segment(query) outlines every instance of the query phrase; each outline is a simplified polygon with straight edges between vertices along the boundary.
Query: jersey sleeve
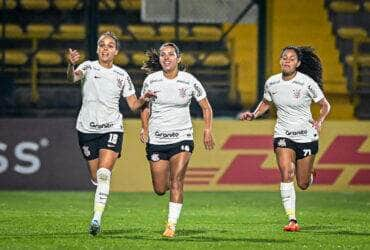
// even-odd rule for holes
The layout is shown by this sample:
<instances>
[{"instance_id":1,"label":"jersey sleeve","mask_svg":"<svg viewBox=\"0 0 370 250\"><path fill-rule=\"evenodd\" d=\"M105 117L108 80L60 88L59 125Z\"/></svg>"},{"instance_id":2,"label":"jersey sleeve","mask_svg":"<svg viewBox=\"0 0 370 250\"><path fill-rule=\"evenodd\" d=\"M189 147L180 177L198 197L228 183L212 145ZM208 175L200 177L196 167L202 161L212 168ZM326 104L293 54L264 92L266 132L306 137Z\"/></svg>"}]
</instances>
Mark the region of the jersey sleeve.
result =
<instances>
[{"instance_id":1,"label":"jersey sleeve","mask_svg":"<svg viewBox=\"0 0 370 250\"><path fill-rule=\"evenodd\" d=\"M193 76L192 77L192 85L193 89L192 94L194 98L198 101L199 101L205 98L206 96L206 92L204 88L200 82Z\"/></svg>"},{"instance_id":2,"label":"jersey sleeve","mask_svg":"<svg viewBox=\"0 0 370 250\"><path fill-rule=\"evenodd\" d=\"M263 98L268 101L271 102L272 100L271 94L269 88L269 81L267 81L265 82L264 91Z\"/></svg>"},{"instance_id":3,"label":"jersey sleeve","mask_svg":"<svg viewBox=\"0 0 370 250\"><path fill-rule=\"evenodd\" d=\"M311 80L308 85L308 94L312 99L315 103L319 102L324 96L323 92L320 88L319 86L315 81Z\"/></svg>"},{"instance_id":4,"label":"jersey sleeve","mask_svg":"<svg viewBox=\"0 0 370 250\"><path fill-rule=\"evenodd\" d=\"M122 77L125 79L120 79L124 81L124 83L122 91L122 95L123 97L127 97L135 94L135 89L131 79L129 75L128 74L124 74L126 75Z\"/></svg>"},{"instance_id":5,"label":"jersey sleeve","mask_svg":"<svg viewBox=\"0 0 370 250\"><path fill-rule=\"evenodd\" d=\"M82 73L82 78L85 78L87 73L88 73L89 69L90 71L92 67L91 65L91 61L85 61L79 65L76 69L75 71L81 71Z\"/></svg>"},{"instance_id":6,"label":"jersey sleeve","mask_svg":"<svg viewBox=\"0 0 370 250\"><path fill-rule=\"evenodd\" d=\"M141 96L145 95L143 94L147 92L149 88L149 84L150 80L149 81L149 76L147 76L144 81L143 84L143 86L141 90Z\"/></svg>"}]
</instances>

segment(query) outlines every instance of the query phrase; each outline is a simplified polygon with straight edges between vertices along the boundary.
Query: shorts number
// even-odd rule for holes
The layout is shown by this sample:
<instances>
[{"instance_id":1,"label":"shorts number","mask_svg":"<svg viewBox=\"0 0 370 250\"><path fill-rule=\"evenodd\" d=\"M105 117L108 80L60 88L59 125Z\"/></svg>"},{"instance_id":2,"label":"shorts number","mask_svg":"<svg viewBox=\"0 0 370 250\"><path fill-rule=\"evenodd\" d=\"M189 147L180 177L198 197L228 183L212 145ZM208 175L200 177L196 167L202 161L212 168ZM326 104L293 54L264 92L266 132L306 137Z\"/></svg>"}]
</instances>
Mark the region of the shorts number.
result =
<instances>
[{"instance_id":1,"label":"shorts number","mask_svg":"<svg viewBox=\"0 0 370 250\"><path fill-rule=\"evenodd\" d=\"M117 134L113 134L111 133L110 132L109 137L108 143L115 144L116 144L118 139L118 135Z\"/></svg>"},{"instance_id":2,"label":"shorts number","mask_svg":"<svg viewBox=\"0 0 370 250\"><path fill-rule=\"evenodd\" d=\"M311 149L303 149L304 155L305 157L311 155Z\"/></svg>"}]
</instances>

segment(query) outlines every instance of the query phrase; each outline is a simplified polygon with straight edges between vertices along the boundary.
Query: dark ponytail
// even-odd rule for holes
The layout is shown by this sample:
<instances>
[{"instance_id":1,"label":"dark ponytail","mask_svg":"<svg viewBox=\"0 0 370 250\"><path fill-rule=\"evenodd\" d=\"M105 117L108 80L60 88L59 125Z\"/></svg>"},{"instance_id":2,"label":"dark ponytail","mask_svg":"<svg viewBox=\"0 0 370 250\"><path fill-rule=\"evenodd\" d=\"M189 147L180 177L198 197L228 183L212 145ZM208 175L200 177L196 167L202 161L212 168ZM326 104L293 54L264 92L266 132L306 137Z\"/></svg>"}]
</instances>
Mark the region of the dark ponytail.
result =
<instances>
[{"instance_id":1,"label":"dark ponytail","mask_svg":"<svg viewBox=\"0 0 370 250\"><path fill-rule=\"evenodd\" d=\"M145 53L148 58L148 60L144 62L142 67L141 68L146 74L150 74L154 72L162 70L162 66L160 64L159 60L160 54L159 56L160 50L164 47L169 46L174 48L176 53L177 57L181 57L180 51L176 44L172 43L165 43L160 46L159 50L154 49L154 48L150 50L145 52ZM177 68L181 71L186 71L186 65L180 62Z\"/></svg>"},{"instance_id":2,"label":"dark ponytail","mask_svg":"<svg viewBox=\"0 0 370 250\"><path fill-rule=\"evenodd\" d=\"M316 82L317 82L320 88L323 89L322 71L322 66L320 58L316 55L313 48L308 46L302 46L298 47L292 46L288 46L282 50L282 55L286 50L290 49L295 51L298 57L298 59L301 63L297 70L298 71L309 76L310 77Z\"/></svg>"}]
</instances>

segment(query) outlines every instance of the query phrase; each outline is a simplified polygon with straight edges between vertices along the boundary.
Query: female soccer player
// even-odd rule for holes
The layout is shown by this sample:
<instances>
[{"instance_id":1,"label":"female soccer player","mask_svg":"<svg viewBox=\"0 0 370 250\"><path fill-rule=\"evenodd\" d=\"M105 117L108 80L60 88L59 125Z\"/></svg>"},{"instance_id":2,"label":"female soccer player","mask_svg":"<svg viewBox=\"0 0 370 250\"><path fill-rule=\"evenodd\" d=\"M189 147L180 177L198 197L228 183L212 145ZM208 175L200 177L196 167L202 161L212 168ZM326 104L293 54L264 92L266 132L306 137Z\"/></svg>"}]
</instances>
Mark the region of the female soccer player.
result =
<instances>
[{"instance_id":1,"label":"female soccer player","mask_svg":"<svg viewBox=\"0 0 370 250\"><path fill-rule=\"evenodd\" d=\"M94 213L90 228L90 234L95 235L99 233L101 224L101 218L108 198L110 185L111 173L116 160L120 155L122 146L123 134L122 115L119 111L119 100L121 95L125 98L131 110L138 110L150 97L154 96L150 93L144 93L140 99L136 98L134 86L127 72L113 64L114 57L118 54L119 46L119 42L116 36L111 32L106 32L100 36L97 42L97 47L98 61L86 61L81 64L74 70L74 66L80 57L79 53L75 50L69 49L68 62L67 79L71 82L82 81L82 106L79 113L76 126L78 132L79 142L82 153L88 164L92 182L97 186L95 195L94 206Z\"/></svg>"},{"instance_id":2,"label":"female soccer player","mask_svg":"<svg viewBox=\"0 0 370 250\"><path fill-rule=\"evenodd\" d=\"M149 90L156 95L141 112L142 128L140 136L141 141L146 143L146 150L151 172L153 187L156 194L161 195L165 194L167 190L170 190L170 197L168 219L166 227L163 236L171 238L175 236L176 225L183 205L183 183L187 167L194 147L193 138L193 131L189 107L192 97L197 100L202 110L205 123L204 130L204 145L207 150L213 149L214 145L214 141L212 135L212 120L213 112L206 96L206 92L200 82L191 74L183 71L182 65L179 66L181 59L180 52L177 46L173 43L165 43L159 49L159 56L157 51L153 50L148 52L149 60L143 65L143 69L149 74L145 80L143 85L142 94Z\"/></svg>"},{"instance_id":3,"label":"female soccer player","mask_svg":"<svg viewBox=\"0 0 370 250\"><path fill-rule=\"evenodd\" d=\"M280 187L282 202L286 213L289 219L289 223L284 228L285 231L299 231L300 228L297 222L295 211L295 207L296 197L294 185L294 176L296 176L298 186L303 190L307 189L313 181L314 172L313 167L315 156L318 151L318 135L321 129L323 123L330 110L330 105L324 95L322 89L322 69L320 60L311 47L298 47L290 46L283 49L280 58L281 73L272 76L266 81L263 100L259 104L253 113L247 111L240 115L240 120L252 120L260 116L268 110L273 103L277 109L277 120L275 128L273 145L278 165L281 175L281 183ZM310 108L312 100L320 105L320 114L317 120L313 120Z\"/></svg>"}]
</instances>

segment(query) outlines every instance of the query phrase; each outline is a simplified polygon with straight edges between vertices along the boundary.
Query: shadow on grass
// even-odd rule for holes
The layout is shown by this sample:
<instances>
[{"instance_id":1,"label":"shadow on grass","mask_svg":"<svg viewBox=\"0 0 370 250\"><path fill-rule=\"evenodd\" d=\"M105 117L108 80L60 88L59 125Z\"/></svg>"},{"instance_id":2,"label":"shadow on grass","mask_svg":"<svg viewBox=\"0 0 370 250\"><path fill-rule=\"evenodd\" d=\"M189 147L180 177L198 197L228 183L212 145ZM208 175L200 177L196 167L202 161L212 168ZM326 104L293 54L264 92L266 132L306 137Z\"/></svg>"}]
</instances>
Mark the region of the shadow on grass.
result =
<instances>
[{"instance_id":1,"label":"shadow on grass","mask_svg":"<svg viewBox=\"0 0 370 250\"><path fill-rule=\"evenodd\" d=\"M310 226L302 228L303 229L299 232L302 233L311 233L323 235L338 235L357 236L370 236L370 232L359 232L347 230L338 230L338 226L333 225L329 225L327 226Z\"/></svg>"}]
</instances>

